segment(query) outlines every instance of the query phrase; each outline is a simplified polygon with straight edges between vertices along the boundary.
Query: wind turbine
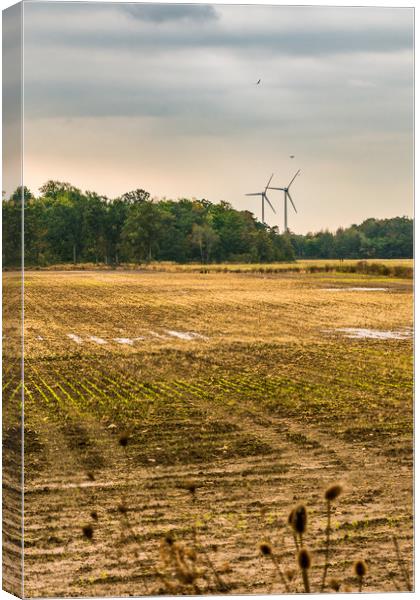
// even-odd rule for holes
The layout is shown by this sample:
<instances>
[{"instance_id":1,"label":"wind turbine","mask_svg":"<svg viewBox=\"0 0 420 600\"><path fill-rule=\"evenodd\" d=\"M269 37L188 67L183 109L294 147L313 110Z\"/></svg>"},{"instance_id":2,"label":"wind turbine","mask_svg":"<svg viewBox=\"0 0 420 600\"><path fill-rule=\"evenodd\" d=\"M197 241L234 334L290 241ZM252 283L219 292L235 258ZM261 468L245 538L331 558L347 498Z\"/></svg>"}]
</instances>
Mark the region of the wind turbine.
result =
<instances>
[{"instance_id":1,"label":"wind turbine","mask_svg":"<svg viewBox=\"0 0 420 600\"><path fill-rule=\"evenodd\" d=\"M289 199L291 203L296 213L297 213L297 210L293 201L290 195L289 190L293 182L300 172L300 168L294 176L287 187L283 188L273 187L268 187L268 189L284 191L284 232L287 232L288 227L287 218L287 203Z\"/></svg>"},{"instance_id":2,"label":"wind turbine","mask_svg":"<svg viewBox=\"0 0 420 600\"><path fill-rule=\"evenodd\" d=\"M261 196L262 204L262 223L265 223L264 218L264 211L265 205L264 203L266 200L275 214L276 212L273 206L268 198L266 194L267 189L269 189L269 186L271 181L273 177L273 174L272 174L264 190L265 191L253 193L244 194L247 196Z\"/></svg>"}]
</instances>

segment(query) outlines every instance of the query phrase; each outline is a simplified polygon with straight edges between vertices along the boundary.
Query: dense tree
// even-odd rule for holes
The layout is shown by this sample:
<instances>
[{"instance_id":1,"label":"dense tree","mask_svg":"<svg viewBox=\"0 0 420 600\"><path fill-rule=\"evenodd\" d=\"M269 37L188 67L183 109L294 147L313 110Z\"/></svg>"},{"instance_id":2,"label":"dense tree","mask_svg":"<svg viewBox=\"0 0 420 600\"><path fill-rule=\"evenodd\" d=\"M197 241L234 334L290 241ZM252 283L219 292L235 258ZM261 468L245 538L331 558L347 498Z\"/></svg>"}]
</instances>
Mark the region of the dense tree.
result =
<instances>
[{"instance_id":1,"label":"dense tree","mask_svg":"<svg viewBox=\"0 0 420 600\"><path fill-rule=\"evenodd\" d=\"M51 198L55 199L67 192L71 192L73 193L80 194L80 190L74 187L69 183L53 180L49 180L39 188L42 196Z\"/></svg>"},{"instance_id":2,"label":"dense tree","mask_svg":"<svg viewBox=\"0 0 420 600\"><path fill-rule=\"evenodd\" d=\"M108 203L104 209L104 231L106 246L104 261L107 264L117 264L125 258L122 248L122 233L127 217L129 208L129 204L121 198L118 198L113 201Z\"/></svg>"},{"instance_id":3,"label":"dense tree","mask_svg":"<svg viewBox=\"0 0 420 600\"><path fill-rule=\"evenodd\" d=\"M8 201L3 199L2 208L2 256L3 266L7 266L11 265L15 266L21 264L22 232L22 207L21 200L16 200L13 196Z\"/></svg>"},{"instance_id":4,"label":"dense tree","mask_svg":"<svg viewBox=\"0 0 420 600\"><path fill-rule=\"evenodd\" d=\"M32 194L29 189L25 186L24 187L18 186L19 187L15 190L10 199L16 202L21 202L22 200L22 195L25 204L32 198L33 198Z\"/></svg>"},{"instance_id":5,"label":"dense tree","mask_svg":"<svg viewBox=\"0 0 420 600\"><path fill-rule=\"evenodd\" d=\"M150 194L146 191L142 189L137 189L123 194L121 198L123 202L132 205L148 201L150 198Z\"/></svg>"},{"instance_id":6,"label":"dense tree","mask_svg":"<svg viewBox=\"0 0 420 600\"><path fill-rule=\"evenodd\" d=\"M83 192L69 183L50 180L40 188L40 196L36 197L26 188L18 188L9 199L3 201L3 266L18 266L21 260L20 251L22 204L25 216L25 261L27 265L44 265L69 262L98 262L115 265L121 262L160 260L183 262L196 261L207 262L268 262L310 258L324 259L335 258L394 258L413 257L413 221L404 216L391 219L368 219L361 224L339 229L334 233L326 230L305 235L285 234L258 221L251 212L235 210L228 202L212 203L205 199L153 200L148 192L139 188L112 200L89 191Z\"/></svg>"},{"instance_id":7,"label":"dense tree","mask_svg":"<svg viewBox=\"0 0 420 600\"><path fill-rule=\"evenodd\" d=\"M368 219L360 225L352 225L346 229L340 228L333 234L328 231L322 231L314 234L310 233L305 236L291 234L291 240L297 258L337 258L341 259L396 258L411 258L413 254L413 220L406 217L397 217L389 219Z\"/></svg>"},{"instance_id":8,"label":"dense tree","mask_svg":"<svg viewBox=\"0 0 420 600\"><path fill-rule=\"evenodd\" d=\"M135 203L130 207L127 218L122 231L122 242L130 259L138 261L144 260L149 261L155 257L159 249L160 241L164 234L164 230L170 220L171 216L160 208L159 205L148 199L144 199Z\"/></svg>"},{"instance_id":9,"label":"dense tree","mask_svg":"<svg viewBox=\"0 0 420 600\"><path fill-rule=\"evenodd\" d=\"M201 225L194 223L192 229L191 241L195 245L199 247L201 262L204 263L209 263L214 248L218 243L220 239L218 234L214 230L208 222Z\"/></svg>"}]
</instances>

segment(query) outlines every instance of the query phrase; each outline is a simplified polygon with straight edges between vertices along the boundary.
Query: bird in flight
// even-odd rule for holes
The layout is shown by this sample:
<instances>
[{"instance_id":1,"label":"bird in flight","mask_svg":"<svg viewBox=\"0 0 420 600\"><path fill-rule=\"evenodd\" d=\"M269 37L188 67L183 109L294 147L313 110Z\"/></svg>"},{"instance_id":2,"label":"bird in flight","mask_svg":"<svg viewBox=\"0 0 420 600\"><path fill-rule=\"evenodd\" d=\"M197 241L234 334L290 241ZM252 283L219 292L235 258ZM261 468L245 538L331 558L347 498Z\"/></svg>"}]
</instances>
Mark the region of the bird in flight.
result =
<instances>
[{"instance_id":1,"label":"bird in flight","mask_svg":"<svg viewBox=\"0 0 420 600\"><path fill-rule=\"evenodd\" d=\"M292 159L295 158L295 155L290 155L291 160Z\"/></svg>"},{"instance_id":2,"label":"bird in flight","mask_svg":"<svg viewBox=\"0 0 420 600\"><path fill-rule=\"evenodd\" d=\"M256 84L257 85L259 85L261 83L261 79L259 79Z\"/></svg>"}]
</instances>

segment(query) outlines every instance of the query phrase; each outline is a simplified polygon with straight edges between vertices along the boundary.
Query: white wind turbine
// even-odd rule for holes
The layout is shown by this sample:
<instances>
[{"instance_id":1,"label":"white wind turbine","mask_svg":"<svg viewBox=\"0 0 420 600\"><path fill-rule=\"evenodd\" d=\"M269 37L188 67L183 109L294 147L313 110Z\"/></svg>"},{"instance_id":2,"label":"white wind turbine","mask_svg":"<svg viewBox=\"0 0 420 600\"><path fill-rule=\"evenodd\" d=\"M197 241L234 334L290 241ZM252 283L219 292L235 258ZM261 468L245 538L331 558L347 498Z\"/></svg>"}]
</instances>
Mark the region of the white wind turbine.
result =
<instances>
[{"instance_id":1,"label":"white wind turbine","mask_svg":"<svg viewBox=\"0 0 420 600\"><path fill-rule=\"evenodd\" d=\"M287 187L282 188L274 187L269 187L265 189L279 190L284 192L284 232L286 232L288 228L287 212L288 204L289 199L296 213L298 212L293 201L290 195L289 190L293 182L300 172L300 170L298 170L292 179Z\"/></svg>"},{"instance_id":2,"label":"white wind turbine","mask_svg":"<svg viewBox=\"0 0 420 600\"><path fill-rule=\"evenodd\" d=\"M250 193L244 195L249 196L261 196L262 206L262 223L265 223L264 218L265 200L269 205L275 214L276 212L268 197L266 193L269 188L270 183L273 177L273 174L272 174L265 188L262 192Z\"/></svg>"}]
</instances>

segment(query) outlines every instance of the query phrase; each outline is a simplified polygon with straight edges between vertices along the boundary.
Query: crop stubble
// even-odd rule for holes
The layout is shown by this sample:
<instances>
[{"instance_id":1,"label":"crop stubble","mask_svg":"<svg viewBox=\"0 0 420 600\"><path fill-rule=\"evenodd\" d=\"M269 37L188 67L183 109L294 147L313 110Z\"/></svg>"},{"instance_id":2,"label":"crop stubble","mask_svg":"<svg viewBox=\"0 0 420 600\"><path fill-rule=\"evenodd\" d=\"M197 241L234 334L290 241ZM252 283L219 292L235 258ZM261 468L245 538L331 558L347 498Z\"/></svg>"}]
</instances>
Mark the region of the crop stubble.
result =
<instances>
[{"instance_id":1,"label":"crop stubble","mask_svg":"<svg viewBox=\"0 0 420 600\"><path fill-rule=\"evenodd\" d=\"M311 508L311 534L315 571L322 569L322 491L332 480L343 480L346 492L334 516L334 563L330 571L353 583L350 566L355 556L372 557L366 589L377 592L393 588L386 571L397 571L392 556L392 533L398 534L406 558L412 555L412 340L347 339L336 330L345 326L393 331L412 326L412 293L410 281L345 274L220 274L129 272L27 272L25 290L25 440L25 592L29 596L145 594L159 592L162 586L156 575L159 540L168 530L189 541L196 523L200 537L220 569L228 561L232 570L225 575L234 593L273 592L271 571L262 566L255 545L267 537L278 543L293 564L293 544L283 540L289 507L297 500L306 500ZM324 292L324 287L344 286L387 287L379 292ZM94 509L98 515L92 542L82 538L81 529ZM130 534L125 533L117 507L123 500L129 511ZM197 501L193 508L184 484L192 478L197 484ZM188 340L169 337L168 331L195 332L205 337ZM118 446L118 436L124 431L130 435L127 449ZM17 385L5 376L6 393L18 393ZM132 345L117 344L115 338L137 339ZM81 337L82 345L70 340L68 333ZM99 346L90 336L109 342ZM18 276L8 272L9 284Z\"/></svg>"}]
</instances>

